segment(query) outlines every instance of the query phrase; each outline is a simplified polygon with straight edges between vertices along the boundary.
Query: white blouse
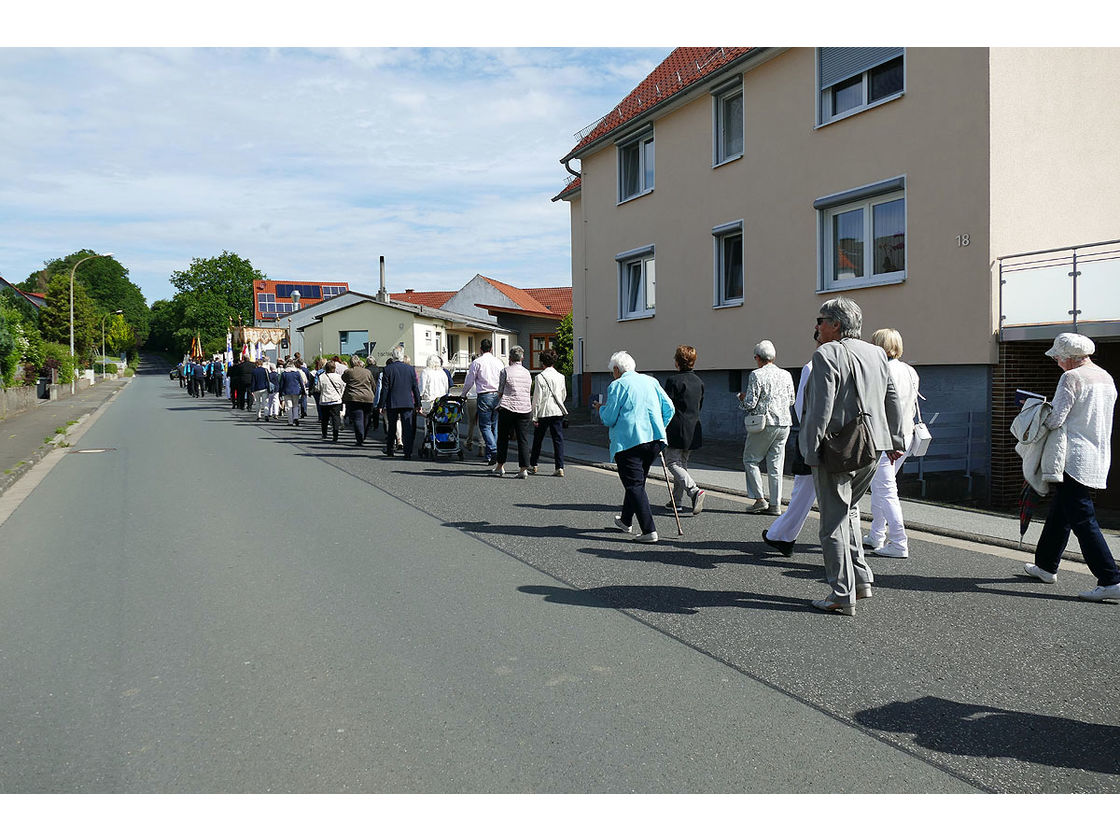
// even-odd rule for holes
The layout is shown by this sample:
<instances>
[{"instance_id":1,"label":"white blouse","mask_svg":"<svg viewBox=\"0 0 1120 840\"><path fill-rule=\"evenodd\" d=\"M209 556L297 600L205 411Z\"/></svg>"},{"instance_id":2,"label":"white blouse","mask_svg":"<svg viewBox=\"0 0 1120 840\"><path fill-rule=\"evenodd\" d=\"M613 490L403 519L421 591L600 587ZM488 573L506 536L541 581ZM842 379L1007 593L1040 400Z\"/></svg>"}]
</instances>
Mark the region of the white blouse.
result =
<instances>
[{"instance_id":1,"label":"white blouse","mask_svg":"<svg viewBox=\"0 0 1120 840\"><path fill-rule=\"evenodd\" d=\"M1052 402L1053 408L1045 424L1052 429L1064 427L1067 439L1065 473L1089 488L1105 489L1110 465L1113 413L1117 392L1113 379L1107 372L1088 360L1084 365L1065 372L1060 379Z\"/></svg>"},{"instance_id":2,"label":"white blouse","mask_svg":"<svg viewBox=\"0 0 1120 840\"><path fill-rule=\"evenodd\" d=\"M752 413L766 413L768 426L791 426L790 408L795 403L795 391L790 373L772 362L752 370L749 376L744 399L738 404L741 410Z\"/></svg>"}]
</instances>

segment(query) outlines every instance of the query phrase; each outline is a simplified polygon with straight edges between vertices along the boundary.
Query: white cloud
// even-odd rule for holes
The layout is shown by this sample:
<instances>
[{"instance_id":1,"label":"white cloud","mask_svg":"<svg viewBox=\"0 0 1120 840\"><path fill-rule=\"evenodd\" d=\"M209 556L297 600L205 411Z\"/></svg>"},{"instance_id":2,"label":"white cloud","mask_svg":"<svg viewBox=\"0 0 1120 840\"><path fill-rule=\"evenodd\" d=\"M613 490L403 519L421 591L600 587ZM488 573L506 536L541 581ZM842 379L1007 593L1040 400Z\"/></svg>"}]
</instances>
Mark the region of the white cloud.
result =
<instances>
[{"instance_id":1,"label":"white cloud","mask_svg":"<svg viewBox=\"0 0 1120 840\"><path fill-rule=\"evenodd\" d=\"M575 132L605 113L664 56L665 50L420 49L330 50L131 49L57 50L0 50L0 136L6 153L0 157L0 274L17 282L52 258L86 247L114 251L150 300L173 294L166 277L194 259L233 250L272 277L300 280L346 280L361 288L376 288L378 255L386 255L391 288L456 288L478 272L522 286L570 283L568 205L550 202L567 174L557 161L573 146Z\"/></svg>"}]
</instances>

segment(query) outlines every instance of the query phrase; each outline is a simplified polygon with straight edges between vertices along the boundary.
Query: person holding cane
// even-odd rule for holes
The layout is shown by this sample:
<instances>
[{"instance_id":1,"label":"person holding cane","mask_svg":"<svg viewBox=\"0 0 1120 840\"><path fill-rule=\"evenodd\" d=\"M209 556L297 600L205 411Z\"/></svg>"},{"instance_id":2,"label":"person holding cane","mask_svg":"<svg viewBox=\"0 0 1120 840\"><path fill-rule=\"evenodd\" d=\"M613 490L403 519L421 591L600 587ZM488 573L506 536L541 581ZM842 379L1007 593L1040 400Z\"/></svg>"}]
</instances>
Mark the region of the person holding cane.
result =
<instances>
[{"instance_id":1,"label":"person holding cane","mask_svg":"<svg viewBox=\"0 0 1120 840\"><path fill-rule=\"evenodd\" d=\"M624 489L622 513L614 518L614 527L628 534L633 533L633 519L637 517L641 533L634 537L635 542L656 543L658 538L645 486L650 467L667 443L666 426L674 415L673 403L655 378L636 372L636 362L630 354L623 350L612 355L608 364L614 380L609 386L605 403L593 402L591 407L598 410L600 420L609 430L611 459L617 464L619 477Z\"/></svg>"}]
</instances>

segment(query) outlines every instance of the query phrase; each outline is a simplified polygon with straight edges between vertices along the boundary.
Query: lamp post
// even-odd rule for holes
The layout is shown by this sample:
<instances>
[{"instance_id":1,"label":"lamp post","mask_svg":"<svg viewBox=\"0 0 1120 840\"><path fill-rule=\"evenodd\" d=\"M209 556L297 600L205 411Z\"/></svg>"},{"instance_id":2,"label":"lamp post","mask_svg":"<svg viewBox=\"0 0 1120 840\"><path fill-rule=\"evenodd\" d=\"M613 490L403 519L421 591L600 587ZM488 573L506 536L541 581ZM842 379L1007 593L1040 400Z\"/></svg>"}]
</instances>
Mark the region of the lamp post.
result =
<instances>
[{"instance_id":1,"label":"lamp post","mask_svg":"<svg viewBox=\"0 0 1120 840\"><path fill-rule=\"evenodd\" d=\"M291 319L289 316L288 323L288 327L289 355L294 355L294 338L291 326ZM291 292L291 299L293 303L294 309L293 311L298 311L300 307L300 303L301 293L296 289Z\"/></svg>"},{"instance_id":2,"label":"lamp post","mask_svg":"<svg viewBox=\"0 0 1120 840\"><path fill-rule=\"evenodd\" d=\"M83 258L74 264L70 273L69 306L69 348L70 356L74 357L74 281L77 267L83 262L98 256L103 257L111 257L113 252L109 252L101 254L93 254ZM75 382L76 376L71 381L71 394L75 394Z\"/></svg>"},{"instance_id":3,"label":"lamp post","mask_svg":"<svg viewBox=\"0 0 1120 840\"><path fill-rule=\"evenodd\" d=\"M123 314L123 310L121 308L110 313L104 314L101 322L102 332L102 342L101 347L102 351L101 356L101 362L103 366L103 374L104 376L105 353L105 322L109 315L114 315Z\"/></svg>"}]
</instances>

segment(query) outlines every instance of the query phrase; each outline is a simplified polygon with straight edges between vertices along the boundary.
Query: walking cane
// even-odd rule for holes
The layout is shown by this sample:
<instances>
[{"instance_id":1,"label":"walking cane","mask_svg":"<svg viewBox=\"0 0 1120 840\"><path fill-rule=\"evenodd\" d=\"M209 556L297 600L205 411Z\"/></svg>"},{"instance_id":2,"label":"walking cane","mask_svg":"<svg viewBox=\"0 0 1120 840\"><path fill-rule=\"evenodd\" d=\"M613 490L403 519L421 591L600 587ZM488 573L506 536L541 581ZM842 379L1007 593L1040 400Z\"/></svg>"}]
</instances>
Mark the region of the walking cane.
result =
<instances>
[{"instance_id":1,"label":"walking cane","mask_svg":"<svg viewBox=\"0 0 1120 840\"><path fill-rule=\"evenodd\" d=\"M669 478L669 474L666 460L663 451L660 454L663 465L665 477L670 496L670 503L672 506L678 531L678 536L683 536L683 531L681 525L676 503L673 494L672 486Z\"/></svg>"}]
</instances>

